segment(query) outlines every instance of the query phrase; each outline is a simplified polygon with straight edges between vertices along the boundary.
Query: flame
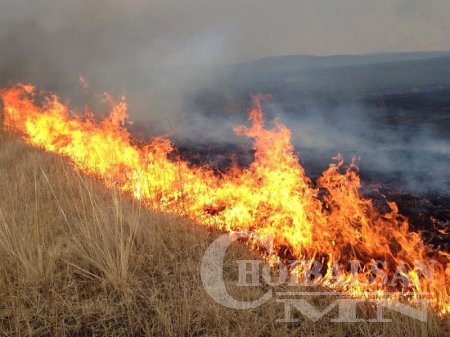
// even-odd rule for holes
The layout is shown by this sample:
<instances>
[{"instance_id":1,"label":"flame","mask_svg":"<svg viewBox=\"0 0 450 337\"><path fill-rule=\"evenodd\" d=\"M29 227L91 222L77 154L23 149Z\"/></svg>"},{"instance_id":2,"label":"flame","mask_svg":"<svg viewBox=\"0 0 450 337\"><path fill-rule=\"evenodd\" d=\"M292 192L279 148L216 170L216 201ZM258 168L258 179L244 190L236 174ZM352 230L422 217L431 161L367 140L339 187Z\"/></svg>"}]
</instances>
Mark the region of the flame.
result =
<instances>
[{"instance_id":1,"label":"flame","mask_svg":"<svg viewBox=\"0 0 450 337\"><path fill-rule=\"evenodd\" d=\"M360 180L355 162L345 168L341 156L314 182L307 177L290 140L290 130L275 118L272 129L265 126L260 96L253 97L254 105L249 111L250 127L241 126L234 129L236 134L254 139L255 159L247 168L233 167L220 175L208 167L194 167L173 155L174 147L170 140L159 136L143 146L136 144L124 126L127 118L127 106L124 98L113 106L108 117L98 122L89 114L83 117L71 114L67 105L62 104L56 95L45 96L40 104L36 103L36 89L29 85L18 85L1 91L4 106L4 124L6 129L18 132L31 144L71 159L76 167L86 173L100 178L107 186L119 189L141 200L152 208L189 217L202 224L231 232L249 230L274 241L268 258L273 261L288 257L296 259L317 259L324 262L325 267L315 283L339 290L357 293L368 290L382 294L399 288L398 283L364 282L378 261L387 261L382 267L386 275L397 275L397 279L407 277L411 283L400 291L425 292L432 294L432 304L442 315L450 312L450 279L449 254L426 245L419 234L408 230L408 220L400 214L395 203L388 203L392 211L386 214L378 212L370 200L362 198L360 191ZM419 277L417 261L422 261L426 270L434 270L434 279ZM363 261L355 270L349 271L348 263L354 260ZM341 272L337 277L332 272L337 265ZM382 281L384 277L376 274L375 280ZM398 265L406 267L399 271Z\"/></svg>"}]
</instances>

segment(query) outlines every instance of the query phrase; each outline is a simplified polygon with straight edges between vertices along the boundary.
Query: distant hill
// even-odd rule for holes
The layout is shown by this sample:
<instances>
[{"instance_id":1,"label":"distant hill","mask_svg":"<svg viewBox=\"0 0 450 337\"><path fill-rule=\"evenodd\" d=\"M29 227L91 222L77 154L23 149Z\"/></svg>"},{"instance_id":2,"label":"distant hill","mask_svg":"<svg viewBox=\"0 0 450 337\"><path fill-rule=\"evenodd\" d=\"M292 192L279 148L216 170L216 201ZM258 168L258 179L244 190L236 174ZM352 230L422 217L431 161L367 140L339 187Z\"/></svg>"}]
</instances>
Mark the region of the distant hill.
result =
<instances>
[{"instance_id":1,"label":"distant hill","mask_svg":"<svg viewBox=\"0 0 450 337\"><path fill-rule=\"evenodd\" d=\"M444 86L450 86L450 52L419 52L417 53L370 54L365 55L319 56L288 56L274 57L243 63L233 66L224 74L229 84L242 89L263 90L269 90L285 88L291 91L309 92L314 91L344 93L342 92L365 94L375 92L401 92L413 90L435 89Z\"/></svg>"},{"instance_id":2,"label":"distant hill","mask_svg":"<svg viewBox=\"0 0 450 337\"><path fill-rule=\"evenodd\" d=\"M264 58L252 61L241 63L236 65L239 70L249 70L253 68L258 69L264 68L276 71L285 70L318 68L344 66L354 65L383 63L397 61L403 61L427 59L450 56L450 51L439 51L435 52L413 52L391 53L375 53L356 55L338 55L322 56L300 55L277 56Z\"/></svg>"}]
</instances>

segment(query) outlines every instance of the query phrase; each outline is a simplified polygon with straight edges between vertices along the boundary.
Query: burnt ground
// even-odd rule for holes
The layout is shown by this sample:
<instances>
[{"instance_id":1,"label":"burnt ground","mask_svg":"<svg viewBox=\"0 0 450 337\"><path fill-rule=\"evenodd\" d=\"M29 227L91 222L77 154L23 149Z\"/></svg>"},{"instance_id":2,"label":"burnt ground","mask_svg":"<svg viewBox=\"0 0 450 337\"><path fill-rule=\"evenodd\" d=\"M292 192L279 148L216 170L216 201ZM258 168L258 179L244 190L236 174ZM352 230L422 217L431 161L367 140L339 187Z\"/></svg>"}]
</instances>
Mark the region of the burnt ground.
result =
<instances>
[{"instance_id":1,"label":"burnt ground","mask_svg":"<svg viewBox=\"0 0 450 337\"><path fill-rule=\"evenodd\" d=\"M448 237L450 233L450 195L437 192L415 193L400 190L394 186L379 184L371 185L363 180L365 190L364 195L370 198L377 209L381 211L386 211L386 200L395 202L398 206L400 213L408 218L412 230L422 233L424 240L438 249L450 252L450 243Z\"/></svg>"},{"instance_id":2,"label":"burnt ground","mask_svg":"<svg viewBox=\"0 0 450 337\"><path fill-rule=\"evenodd\" d=\"M286 81L286 76L295 77L293 73L279 74L280 78L278 82L270 75L267 80L252 81L243 89L237 89L232 103L240 96L240 104L229 104L223 91L209 89L209 96L199 93L194 105L195 111L202 111L205 116L214 115L235 116L228 111L244 111L251 104L248 92L271 93L275 106L268 105L264 107L267 120L282 113L281 119L291 130L294 144L302 145L296 151L307 174L314 181L327 167L337 153L342 153L347 163L353 155L359 157L360 173L363 186L362 193L373 200L376 207L382 212L386 212L386 200L396 202L401 213L409 218L411 229L422 233L425 241L440 249L450 252L450 84L438 80L436 76L428 78L424 72L418 73L415 66L405 72L410 77L402 79L401 75L375 71L368 76L366 86L354 80L360 78L360 71L352 72L350 68L340 69L334 80L325 81L331 87L313 85L318 81L316 73L305 81ZM194 164L208 164L219 171L224 170L230 165L232 156L241 167L249 164L252 159L251 145L223 144L218 142L212 145L185 144L180 149L180 155ZM352 81L345 82L341 72L353 73ZM324 73L333 78L333 71L328 69ZM443 71L433 68L438 75ZM213 117L214 127L218 124ZM379 82L375 81L381 73ZM421 83L426 77L428 82ZM235 84L240 82L233 78Z\"/></svg>"},{"instance_id":3,"label":"burnt ground","mask_svg":"<svg viewBox=\"0 0 450 337\"><path fill-rule=\"evenodd\" d=\"M390 211L386 201L394 201L398 205L400 213L408 217L412 230L422 233L424 240L438 249L450 252L450 243L448 237L450 233L450 194L442 191L416 191L408 190L402 183L401 177L391 176L373 171L360 171L363 186L362 193L365 197L370 198L379 211L383 213ZM179 155L194 165L202 165L207 164L213 168L219 173L227 170L233 161L242 167L247 165L253 160L253 151L242 145L198 145L190 144L179 147ZM313 180L318 177L327 164L312 162L303 162L307 173Z\"/></svg>"},{"instance_id":4,"label":"burnt ground","mask_svg":"<svg viewBox=\"0 0 450 337\"><path fill-rule=\"evenodd\" d=\"M347 163L354 156L358 157L363 195L371 198L380 212L387 212L386 200L397 202L400 213L408 217L412 231L422 232L425 240L437 248L450 251L450 85L447 76L440 77L449 67L431 67L434 75L426 77L424 72L418 72L415 65L410 69L395 73L370 69L365 66L355 72L349 68L337 69L336 73L328 69L321 71L323 78L312 72L309 77L304 74L287 72L255 81L251 75L248 83L236 77L231 78L231 82L201 90L191 98L187 108L186 120L191 138L182 133L177 135L175 140L180 156L194 165L208 165L218 172L225 171L233 161L243 168L252 161L253 155L250 142L240 144L241 139L232 133L222 133L224 129L231 130L233 125L246 123L246 111L252 104L249 93L271 94L274 104L263 102L263 108L267 121L276 116L291 130L292 142L297 146L295 150L308 176L314 181L328 166L336 154L341 153ZM140 133L146 136L154 135L154 130L143 128ZM363 80L359 77L362 70L370 74ZM291 80L298 75L298 81ZM351 80L344 81L347 75Z\"/></svg>"}]
</instances>

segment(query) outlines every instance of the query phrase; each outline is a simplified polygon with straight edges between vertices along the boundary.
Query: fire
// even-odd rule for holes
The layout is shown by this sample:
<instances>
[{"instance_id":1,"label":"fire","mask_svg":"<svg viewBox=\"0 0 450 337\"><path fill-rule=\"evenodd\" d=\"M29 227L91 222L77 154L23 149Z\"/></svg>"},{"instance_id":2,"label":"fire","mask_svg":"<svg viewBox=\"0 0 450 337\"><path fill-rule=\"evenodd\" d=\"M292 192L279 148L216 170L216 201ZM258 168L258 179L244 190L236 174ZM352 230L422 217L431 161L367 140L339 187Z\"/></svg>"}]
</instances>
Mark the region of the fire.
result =
<instances>
[{"instance_id":1,"label":"fire","mask_svg":"<svg viewBox=\"0 0 450 337\"><path fill-rule=\"evenodd\" d=\"M202 224L231 232L250 230L273 240L273 248L269 253L269 260L276 261L287 254L296 259L318 259L326 264L321 276L314 282L336 289L355 293L370 290L382 293L400 289L398 284L387 284L380 282L364 283L377 261L387 261L382 268L386 274L407 277L411 283L400 291L432 293L432 304L442 315L450 312L450 277L449 254L426 245L419 234L409 231L408 220L399 213L395 203L388 203L392 211L386 214L378 212L370 200L362 198L360 192L360 181L355 162L345 168L340 156L315 183L307 177L290 141L290 130L277 119L272 128L266 127L259 97L254 97L254 105L249 112L250 127L239 126L235 130L236 134L254 139L255 159L247 168L233 167L228 171L219 175L208 167L194 167L173 156L174 146L167 138L159 137L144 145L135 144L125 126L127 105L124 99L114 105L108 117L99 122L89 115L83 117L71 114L67 105L62 104L55 95L46 96L40 104L35 101L36 91L32 86L18 85L0 92L4 103L4 125L6 129L18 132L31 144L69 158L79 170L99 178L107 185L134 196L152 208L189 217ZM418 276L416 261L423 261L425 269L434 269L434 280ZM361 260L356 277L349 271L348 263L353 260ZM332 274L334 266L340 267L342 274L338 276ZM395 268L401 264L406 268L399 273Z\"/></svg>"}]
</instances>

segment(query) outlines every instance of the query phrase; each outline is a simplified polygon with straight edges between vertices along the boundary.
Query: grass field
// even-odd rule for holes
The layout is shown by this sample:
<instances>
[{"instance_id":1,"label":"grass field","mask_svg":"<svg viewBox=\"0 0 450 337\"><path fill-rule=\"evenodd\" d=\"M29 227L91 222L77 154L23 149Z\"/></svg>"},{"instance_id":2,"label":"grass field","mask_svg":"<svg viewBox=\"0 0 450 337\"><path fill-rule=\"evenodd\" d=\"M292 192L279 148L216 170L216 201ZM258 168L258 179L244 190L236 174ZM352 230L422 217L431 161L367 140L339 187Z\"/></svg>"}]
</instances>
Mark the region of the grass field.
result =
<instances>
[{"instance_id":1,"label":"grass field","mask_svg":"<svg viewBox=\"0 0 450 337\"><path fill-rule=\"evenodd\" d=\"M285 314L281 305L273 300L254 310L242 311L225 308L209 297L203 287L200 277L200 266L203 255L209 244L221 233L208 231L204 228L187 220L151 211L127 197L105 188L94 179L78 174L64 159L27 146L16 136L0 132L0 335L9 336L300 336L450 336L450 324L448 319L441 319L430 313L426 324L398 314L386 314L394 321L390 323L330 323L326 317L317 323L305 319L298 324L291 325L275 322ZM228 278L232 280L236 271L236 260L248 258L253 255L243 245L233 244L227 256L225 268ZM268 288L243 288L230 281L227 285L231 293L242 298L257 298Z\"/></svg>"}]
</instances>

